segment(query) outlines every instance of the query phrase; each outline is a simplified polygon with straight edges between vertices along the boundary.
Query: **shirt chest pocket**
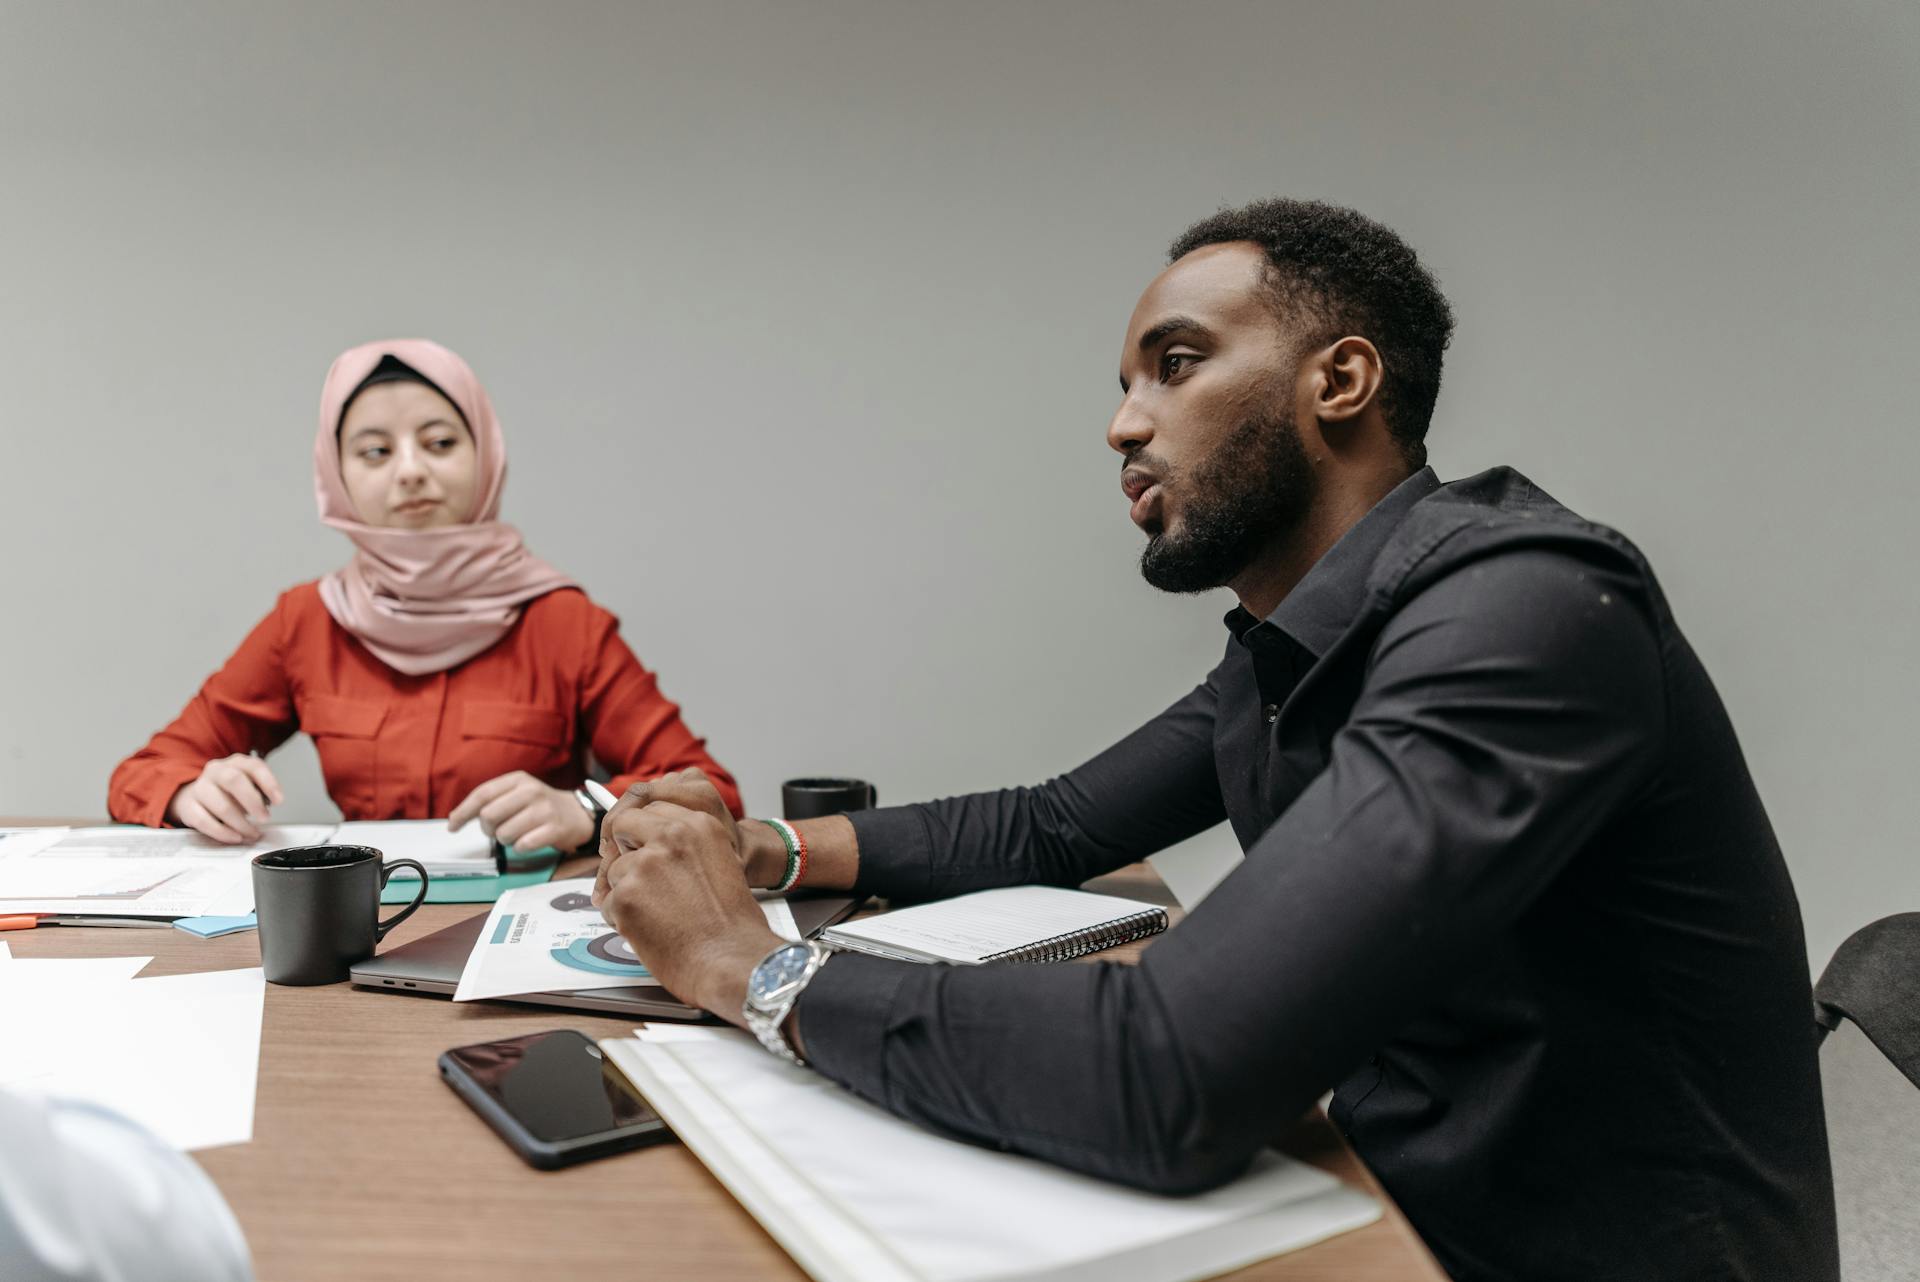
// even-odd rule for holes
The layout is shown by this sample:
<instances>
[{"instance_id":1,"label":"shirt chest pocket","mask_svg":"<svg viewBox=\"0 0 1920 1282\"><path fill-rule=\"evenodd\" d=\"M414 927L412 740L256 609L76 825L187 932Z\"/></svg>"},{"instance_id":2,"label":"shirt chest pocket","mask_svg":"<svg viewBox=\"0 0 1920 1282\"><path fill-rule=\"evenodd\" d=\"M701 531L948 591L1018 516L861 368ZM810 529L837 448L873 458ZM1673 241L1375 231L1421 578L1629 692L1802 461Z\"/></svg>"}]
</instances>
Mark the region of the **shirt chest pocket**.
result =
<instances>
[{"instance_id":1,"label":"shirt chest pocket","mask_svg":"<svg viewBox=\"0 0 1920 1282\"><path fill-rule=\"evenodd\" d=\"M378 738L389 712L386 702L329 695L312 695L299 710L300 724L315 742L329 794L350 819L373 814L378 768Z\"/></svg>"},{"instance_id":2,"label":"shirt chest pocket","mask_svg":"<svg viewBox=\"0 0 1920 1282\"><path fill-rule=\"evenodd\" d=\"M548 707L506 702L475 702L466 704L461 713L460 726L464 750L470 761L489 778L516 769L538 772L562 765L569 755L566 718Z\"/></svg>"}]
</instances>

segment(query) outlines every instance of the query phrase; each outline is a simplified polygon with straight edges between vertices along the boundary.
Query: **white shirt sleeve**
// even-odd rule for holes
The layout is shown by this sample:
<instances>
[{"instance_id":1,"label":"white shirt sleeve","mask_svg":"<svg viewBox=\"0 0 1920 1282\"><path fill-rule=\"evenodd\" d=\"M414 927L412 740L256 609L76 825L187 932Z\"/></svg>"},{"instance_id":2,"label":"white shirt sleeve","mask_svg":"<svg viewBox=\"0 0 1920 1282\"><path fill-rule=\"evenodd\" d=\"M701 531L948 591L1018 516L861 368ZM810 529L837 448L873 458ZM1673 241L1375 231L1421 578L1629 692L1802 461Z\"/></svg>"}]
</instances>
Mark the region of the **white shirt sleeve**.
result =
<instances>
[{"instance_id":1,"label":"white shirt sleeve","mask_svg":"<svg viewBox=\"0 0 1920 1282\"><path fill-rule=\"evenodd\" d=\"M253 1274L245 1239L217 1188L195 1163L119 1113L86 1103L56 1100L0 1089L0 1273L10 1282L252 1282Z\"/></svg>"}]
</instances>

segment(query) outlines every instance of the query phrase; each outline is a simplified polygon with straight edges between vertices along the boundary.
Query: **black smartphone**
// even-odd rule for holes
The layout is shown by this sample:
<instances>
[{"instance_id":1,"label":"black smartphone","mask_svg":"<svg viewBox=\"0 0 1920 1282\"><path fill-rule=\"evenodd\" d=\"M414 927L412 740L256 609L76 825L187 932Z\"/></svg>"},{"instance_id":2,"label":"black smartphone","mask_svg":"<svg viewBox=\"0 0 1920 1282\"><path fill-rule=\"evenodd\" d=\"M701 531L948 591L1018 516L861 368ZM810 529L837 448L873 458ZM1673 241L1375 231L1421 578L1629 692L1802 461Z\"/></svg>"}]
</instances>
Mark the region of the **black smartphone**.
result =
<instances>
[{"instance_id":1,"label":"black smartphone","mask_svg":"<svg viewBox=\"0 0 1920 1282\"><path fill-rule=\"evenodd\" d=\"M443 1052L438 1061L442 1078L530 1164L543 1170L561 1167L672 1138L667 1126L588 1037L567 1028L456 1048Z\"/></svg>"}]
</instances>

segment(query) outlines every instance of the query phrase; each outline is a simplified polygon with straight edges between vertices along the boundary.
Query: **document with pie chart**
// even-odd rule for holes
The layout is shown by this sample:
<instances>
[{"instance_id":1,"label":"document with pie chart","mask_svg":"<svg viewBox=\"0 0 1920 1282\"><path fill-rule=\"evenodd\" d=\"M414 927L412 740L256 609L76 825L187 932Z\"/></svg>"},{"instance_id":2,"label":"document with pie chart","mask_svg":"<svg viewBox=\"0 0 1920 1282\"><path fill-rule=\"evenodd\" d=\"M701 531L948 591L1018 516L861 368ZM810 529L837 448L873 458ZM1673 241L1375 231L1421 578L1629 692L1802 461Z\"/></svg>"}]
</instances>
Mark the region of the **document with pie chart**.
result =
<instances>
[{"instance_id":1,"label":"document with pie chart","mask_svg":"<svg viewBox=\"0 0 1920 1282\"><path fill-rule=\"evenodd\" d=\"M499 897L464 966L454 1001L471 1001L541 992L569 992L656 982L641 961L591 902L592 878L577 878L518 888ZM763 899L759 903L771 929L783 938L797 940L800 936L790 909L782 899Z\"/></svg>"}]
</instances>

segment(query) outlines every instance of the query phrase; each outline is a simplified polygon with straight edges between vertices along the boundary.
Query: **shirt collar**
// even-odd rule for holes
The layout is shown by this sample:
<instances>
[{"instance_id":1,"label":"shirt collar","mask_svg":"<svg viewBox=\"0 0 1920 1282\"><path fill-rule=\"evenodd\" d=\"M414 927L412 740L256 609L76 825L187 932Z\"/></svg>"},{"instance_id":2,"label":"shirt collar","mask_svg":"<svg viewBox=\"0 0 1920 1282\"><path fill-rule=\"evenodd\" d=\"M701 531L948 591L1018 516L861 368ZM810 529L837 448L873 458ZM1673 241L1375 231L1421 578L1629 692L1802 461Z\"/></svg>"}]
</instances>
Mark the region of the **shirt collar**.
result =
<instances>
[{"instance_id":1,"label":"shirt collar","mask_svg":"<svg viewBox=\"0 0 1920 1282\"><path fill-rule=\"evenodd\" d=\"M1439 488L1440 483L1431 467L1422 467L1389 492L1336 542L1263 622L1238 605L1222 621L1241 643L1251 648L1264 640L1267 628L1284 633L1318 659L1345 632L1362 606L1367 579L1376 559L1411 508Z\"/></svg>"}]
</instances>

